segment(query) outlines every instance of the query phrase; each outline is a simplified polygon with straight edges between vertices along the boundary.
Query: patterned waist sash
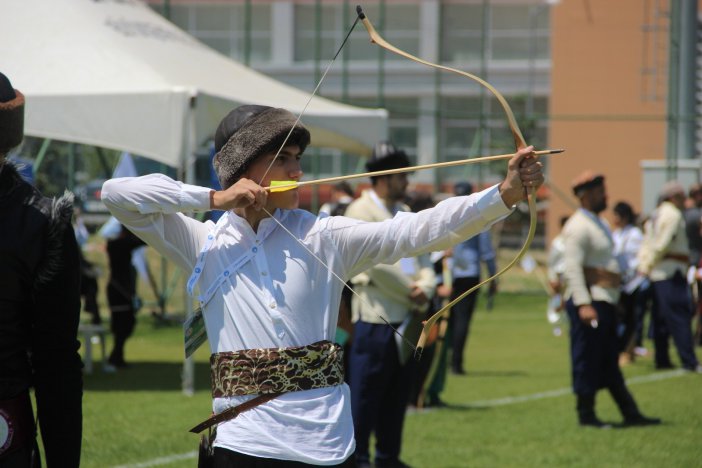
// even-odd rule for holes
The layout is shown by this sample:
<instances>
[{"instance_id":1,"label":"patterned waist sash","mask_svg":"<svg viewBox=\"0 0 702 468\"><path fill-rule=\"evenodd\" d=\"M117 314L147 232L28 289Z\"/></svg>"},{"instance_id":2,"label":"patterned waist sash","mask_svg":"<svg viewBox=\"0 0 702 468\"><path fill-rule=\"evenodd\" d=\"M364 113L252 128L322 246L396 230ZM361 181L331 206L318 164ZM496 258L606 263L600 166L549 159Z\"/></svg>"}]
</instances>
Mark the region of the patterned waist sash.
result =
<instances>
[{"instance_id":1,"label":"patterned waist sash","mask_svg":"<svg viewBox=\"0 0 702 468\"><path fill-rule=\"evenodd\" d=\"M240 413L272 399L283 393L340 385L344 381L343 360L343 348L339 345L326 340L304 346L284 348L262 348L212 354L210 359L211 369L212 397L216 398L257 394L257 397L215 415L192 429L191 432L199 432L217 423L235 418Z\"/></svg>"},{"instance_id":2,"label":"patterned waist sash","mask_svg":"<svg viewBox=\"0 0 702 468\"><path fill-rule=\"evenodd\" d=\"M281 393L333 386L341 384L344 378L343 367L343 349L337 344L325 340L308 345L296 347L252 349L212 354L210 359L211 369L212 394L213 398L259 394Z\"/></svg>"}]
</instances>

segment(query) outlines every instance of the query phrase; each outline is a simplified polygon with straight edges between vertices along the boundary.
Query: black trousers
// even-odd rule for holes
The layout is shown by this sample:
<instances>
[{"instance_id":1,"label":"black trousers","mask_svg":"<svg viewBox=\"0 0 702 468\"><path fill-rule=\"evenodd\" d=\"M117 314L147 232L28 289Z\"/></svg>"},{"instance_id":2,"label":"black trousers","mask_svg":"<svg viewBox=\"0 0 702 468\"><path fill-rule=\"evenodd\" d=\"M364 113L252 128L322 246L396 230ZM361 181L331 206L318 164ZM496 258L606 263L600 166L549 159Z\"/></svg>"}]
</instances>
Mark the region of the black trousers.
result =
<instances>
[{"instance_id":1,"label":"black trousers","mask_svg":"<svg viewBox=\"0 0 702 468\"><path fill-rule=\"evenodd\" d=\"M215 447L214 452L214 468L299 468L315 466L299 462L257 457L246 455L219 447ZM352 454L343 463L336 465L332 465L332 467L345 468L356 468L355 456Z\"/></svg>"},{"instance_id":2,"label":"black trousers","mask_svg":"<svg viewBox=\"0 0 702 468\"><path fill-rule=\"evenodd\" d=\"M624 379L618 364L618 357L619 351L616 330L616 310L613 305L602 301L593 301L592 305L598 313L598 328L592 328L580 321L578 309L570 298L566 303L566 308L570 321L570 344L573 387L574 393L594 395L600 388L618 387L624 384Z\"/></svg>"},{"instance_id":3,"label":"black trousers","mask_svg":"<svg viewBox=\"0 0 702 468\"><path fill-rule=\"evenodd\" d=\"M695 368L699 363L694 350L694 342L692 334L692 324L693 310L689 287L685 278L679 269L671 279L652 282L653 294L653 314L655 343L655 361L657 365L662 367L670 365L669 346L670 337L672 337L682 363L683 367L691 370Z\"/></svg>"},{"instance_id":4,"label":"black trousers","mask_svg":"<svg viewBox=\"0 0 702 468\"><path fill-rule=\"evenodd\" d=\"M464 350L468 338L472 316L475 310L476 302L479 289L470 294L451 308L450 320L452 333L451 341L452 351L451 365L454 372L462 372L464 369L463 364ZM451 300L453 300L461 294L475 286L479 283L480 279L479 277L454 278Z\"/></svg>"}]
</instances>

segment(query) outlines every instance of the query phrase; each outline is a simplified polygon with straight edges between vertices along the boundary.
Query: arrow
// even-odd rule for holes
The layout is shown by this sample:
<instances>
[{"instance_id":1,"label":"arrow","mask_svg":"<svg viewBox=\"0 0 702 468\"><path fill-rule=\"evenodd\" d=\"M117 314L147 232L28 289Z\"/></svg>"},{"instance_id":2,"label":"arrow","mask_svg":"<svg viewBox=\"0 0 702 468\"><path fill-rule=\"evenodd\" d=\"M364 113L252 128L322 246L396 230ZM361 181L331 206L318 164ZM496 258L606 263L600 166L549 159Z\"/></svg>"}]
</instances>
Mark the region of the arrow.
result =
<instances>
[{"instance_id":1,"label":"arrow","mask_svg":"<svg viewBox=\"0 0 702 468\"><path fill-rule=\"evenodd\" d=\"M509 159L515 155L511 153L509 154L496 155L460 160L436 163L370 172L331 177L306 181L295 181L291 180L283 181L270 181L270 187L264 187L272 193L286 191L306 186L331 183L351 179L367 177L375 177L427 169L450 167L488 161ZM534 155L550 155L564 153L565 149L550 149L546 150L533 151Z\"/></svg>"}]
</instances>

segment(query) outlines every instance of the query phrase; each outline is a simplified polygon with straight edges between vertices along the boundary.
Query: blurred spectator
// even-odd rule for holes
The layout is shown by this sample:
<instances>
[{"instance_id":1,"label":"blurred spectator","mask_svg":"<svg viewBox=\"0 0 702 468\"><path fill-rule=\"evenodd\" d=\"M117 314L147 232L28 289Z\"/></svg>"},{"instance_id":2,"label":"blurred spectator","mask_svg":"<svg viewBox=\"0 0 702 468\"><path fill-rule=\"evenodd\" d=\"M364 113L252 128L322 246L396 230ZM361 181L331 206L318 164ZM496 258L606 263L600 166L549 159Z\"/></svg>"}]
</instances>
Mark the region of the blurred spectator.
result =
<instances>
[{"instance_id":1,"label":"blurred spectator","mask_svg":"<svg viewBox=\"0 0 702 468\"><path fill-rule=\"evenodd\" d=\"M124 356L124 345L133 332L136 322L136 315L141 304L136 292L137 273L132 261L132 252L145 244L131 232L115 220L107 222L100 232L107 240L107 251L109 262L110 274L107 289L107 296L111 318L111 331L114 339L113 348L107 361L114 368L124 368L128 366Z\"/></svg>"},{"instance_id":2,"label":"blurred spectator","mask_svg":"<svg viewBox=\"0 0 702 468\"><path fill-rule=\"evenodd\" d=\"M687 277L690 253L683 214L685 195L682 185L676 181L669 181L661 188L661 197L663 201L652 214L649 232L638 257L640 274L650 279L652 285L653 299L652 315L654 324L655 363L657 369L668 369L673 367L669 354L669 338L672 336L683 367L688 370L702 373L702 368L695 354L691 327L692 311L692 304Z\"/></svg>"},{"instance_id":3,"label":"blurred spectator","mask_svg":"<svg viewBox=\"0 0 702 468\"><path fill-rule=\"evenodd\" d=\"M92 325L101 325L101 320L97 299L98 289L97 276L98 278L98 271L94 264L87 260L85 256L84 251L88 244L89 233L83 221L81 210L74 207L73 228L79 248L81 279L81 286L80 293L83 299L83 309L90 314Z\"/></svg>"},{"instance_id":4,"label":"blurred spectator","mask_svg":"<svg viewBox=\"0 0 702 468\"><path fill-rule=\"evenodd\" d=\"M626 387L618 362L619 351L616 333L616 305L619 298L621 281L620 268L613 252L614 244L609 226L600 215L607 207L607 197L603 176L587 171L578 176L573 182L573 191L580 202L581 208L570 217L563 229L565 248L566 310L570 319L571 357L573 390L577 397L577 412L580 425L601 428L610 427L595 416L595 397L598 390L607 388L623 416L625 425L639 425L660 424L660 419L642 416L633 397Z\"/></svg>"},{"instance_id":5,"label":"blurred spectator","mask_svg":"<svg viewBox=\"0 0 702 468\"><path fill-rule=\"evenodd\" d=\"M562 333L560 323L562 320L562 315L565 305L563 294L565 285L563 276L565 269L565 247L562 230L569 217L563 215L560 219L560 232L551 242L548 252L547 267L547 271L548 285L550 289L550 294L549 303L547 309L547 319L553 326L554 335L558 336Z\"/></svg>"},{"instance_id":6,"label":"blurred spectator","mask_svg":"<svg viewBox=\"0 0 702 468\"><path fill-rule=\"evenodd\" d=\"M6 76L0 73L0 227L0 377L0 467L30 467L41 466L36 434L38 419L47 467L78 468L80 460L82 429L82 367L77 336L80 314L80 268L78 248L71 223L73 197L69 192L56 199L46 198L20 176L15 166L6 159L10 150L22 143L24 126L24 95L13 88ZM29 388L33 386L37 412L34 417Z\"/></svg>"},{"instance_id":7,"label":"blurred spectator","mask_svg":"<svg viewBox=\"0 0 702 468\"><path fill-rule=\"evenodd\" d=\"M375 434L375 466L403 467L400 456L403 424L412 378L414 360L410 359L411 350L394 330L398 330L407 338L416 328L416 337L421 326L419 319L425 312L435 287L434 271L428 256L404 258L393 265L378 265L351 279L360 300L355 295L352 299L354 333L350 356L350 386L356 446L356 458L359 467L370 467L370 435ZM408 182L405 173L371 178L372 187L350 204L346 212L346 216L367 221L380 221L394 217L399 212L410 210L403 202ZM369 172L410 166L406 153L386 141L376 145L371 158L366 165Z\"/></svg>"},{"instance_id":8,"label":"blurred spectator","mask_svg":"<svg viewBox=\"0 0 702 468\"><path fill-rule=\"evenodd\" d=\"M613 207L615 228L612 233L614 244L614 254L619 264L622 275L622 289L619 302L621 315L618 333L620 341L620 365L624 365L634 360L635 332L639 328L638 324L643 320L643 313L645 309L645 302L639 298L642 286L636 275L638 263L637 256L643 242L643 234L641 230L636 224L636 216L630 204L620 201Z\"/></svg>"},{"instance_id":9,"label":"blurred spectator","mask_svg":"<svg viewBox=\"0 0 702 468\"><path fill-rule=\"evenodd\" d=\"M445 332L439 336L439 328L443 325L445 330L445 324L437 322L424 349L421 360L417 363L411 388L408 403L411 407L421 408L428 405L428 387L431 383L432 378L429 374L435 367L437 356L434 351L440 351ZM418 212L432 207L436 204L431 194L419 191L412 191L407 194L406 203L412 212ZM444 257L444 252L435 252L430 257L436 275L437 289L441 280L440 273L441 261ZM441 303L435 299L437 298L435 289L431 295L429 304L424 319L431 317L438 310L436 306Z\"/></svg>"},{"instance_id":10,"label":"blurred spectator","mask_svg":"<svg viewBox=\"0 0 702 468\"><path fill-rule=\"evenodd\" d=\"M451 273L453 282L452 286L451 301L480 283L481 269L481 261L486 264L489 276L493 276L497 272L495 251L493 247L490 231L487 230L458 244L453 248L450 256L452 269ZM463 365L465 345L469 334L470 325L478 296L479 290L478 288L452 307L450 316L451 342L451 372L462 376L466 373ZM459 196L466 196L473 193L473 186L468 182L459 182L454 187L454 195ZM488 286L490 295L494 295L497 290L497 281L491 281Z\"/></svg>"},{"instance_id":11,"label":"blurred spectator","mask_svg":"<svg viewBox=\"0 0 702 468\"><path fill-rule=\"evenodd\" d=\"M350 185L346 181L341 181L331 187L331 200L321 206L319 212L334 216L337 215L343 215L347 208L354 198L354 192Z\"/></svg>"}]
</instances>

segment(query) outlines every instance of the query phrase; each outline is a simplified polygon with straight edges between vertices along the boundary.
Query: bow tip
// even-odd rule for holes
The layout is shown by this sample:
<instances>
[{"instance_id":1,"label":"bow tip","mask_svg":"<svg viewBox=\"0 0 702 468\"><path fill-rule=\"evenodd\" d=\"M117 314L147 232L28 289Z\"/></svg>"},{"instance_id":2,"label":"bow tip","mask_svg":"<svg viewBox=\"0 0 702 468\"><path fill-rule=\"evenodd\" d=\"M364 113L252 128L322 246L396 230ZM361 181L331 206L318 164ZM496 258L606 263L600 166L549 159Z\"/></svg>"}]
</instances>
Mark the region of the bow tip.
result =
<instances>
[{"instance_id":1,"label":"bow tip","mask_svg":"<svg viewBox=\"0 0 702 468\"><path fill-rule=\"evenodd\" d=\"M423 351L423 347L419 347L419 346L415 348L414 357L417 362L419 362L421 359Z\"/></svg>"},{"instance_id":2,"label":"bow tip","mask_svg":"<svg viewBox=\"0 0 702 468\"><path fill-rule=\"evenodd\" d=\"M362 9L361 5L357 5L356 8L357 13L358 17L362 20L365 19L365 15Z\"/></svg>"}]
</instances>

